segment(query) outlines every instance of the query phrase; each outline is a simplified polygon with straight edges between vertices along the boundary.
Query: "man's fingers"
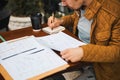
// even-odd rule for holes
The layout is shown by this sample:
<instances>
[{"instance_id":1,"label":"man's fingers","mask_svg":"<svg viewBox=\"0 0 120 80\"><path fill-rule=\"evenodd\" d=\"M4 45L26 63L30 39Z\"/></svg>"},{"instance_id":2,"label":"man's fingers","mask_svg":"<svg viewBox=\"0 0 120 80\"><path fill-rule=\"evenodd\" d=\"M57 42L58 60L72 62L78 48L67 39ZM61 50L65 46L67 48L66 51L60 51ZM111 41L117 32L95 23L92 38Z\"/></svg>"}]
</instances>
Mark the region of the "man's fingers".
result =
<instances>
[{"instance_id":1,"label":"man's fingers","mask_svg":"<svg viewBox=\"0 0 120 80\"><path fill-rule=\"evenodd\" d=\"M48 19L48 25L51 25L49 24L53 23L53 17L51 15Z\"/></svg>"}]
</instances>

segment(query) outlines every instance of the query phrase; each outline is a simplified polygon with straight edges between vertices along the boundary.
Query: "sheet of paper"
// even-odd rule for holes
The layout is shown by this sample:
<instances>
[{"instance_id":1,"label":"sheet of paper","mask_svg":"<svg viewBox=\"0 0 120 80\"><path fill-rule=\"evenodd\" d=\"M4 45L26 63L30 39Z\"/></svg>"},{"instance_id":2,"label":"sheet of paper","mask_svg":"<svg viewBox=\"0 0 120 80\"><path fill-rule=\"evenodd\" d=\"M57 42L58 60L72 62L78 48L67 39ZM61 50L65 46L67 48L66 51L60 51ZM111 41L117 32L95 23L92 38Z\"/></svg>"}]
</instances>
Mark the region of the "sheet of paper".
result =
<instances>
[{"instance_id":1,"label":"sheet of paper","mask_svg":"<svg viewBox=\"0 0 120 80\"><path fill-rule=\"evenodd\" d=\"M66 64L68 63L61 58L54 52L50 49L44 46L39 44L36 40L35 37L31 36L31 37L24 39L9 43L5 43L7 44L7 47L6 47L2 44L3 48L4 46L5 48L4 50L0 50L0 52L4 53L5 54L0 54L1 63L3 66L11 76L13 79L14 80L27 80L27 79L43 73L52 69L56 68L65 64ZM4 49L1 47L0 47L0 49ZM1 46L1 43L0 45Z\"/></svg>"},{"instance_id":2,"label":"sheet of paper","mask_svg":"<svg viewBox=\"0 0 120 80\"><path fill-rule=\"evenodd\" d=\"M64 28L66 27L60 26L53 29L53 31L50 27L46 27L42 29L43 31L49 34L54 34L62 31L66 29Z\"/></svg>"},{"instance_id":3,"label":"sheet of paper","mask_svg":"<svg viewBox=\"0 0 120 80\"><path fill-rule=\"evenodd\" d=\"M37 39L39 43L44 45L55 50L60 51L64 50L68 48L73 48L83 45L84 45L86 44L82 42L66 34L62 32L61 32L54 34L42 37L38 37Z\"/></svg>"}]
</instances>

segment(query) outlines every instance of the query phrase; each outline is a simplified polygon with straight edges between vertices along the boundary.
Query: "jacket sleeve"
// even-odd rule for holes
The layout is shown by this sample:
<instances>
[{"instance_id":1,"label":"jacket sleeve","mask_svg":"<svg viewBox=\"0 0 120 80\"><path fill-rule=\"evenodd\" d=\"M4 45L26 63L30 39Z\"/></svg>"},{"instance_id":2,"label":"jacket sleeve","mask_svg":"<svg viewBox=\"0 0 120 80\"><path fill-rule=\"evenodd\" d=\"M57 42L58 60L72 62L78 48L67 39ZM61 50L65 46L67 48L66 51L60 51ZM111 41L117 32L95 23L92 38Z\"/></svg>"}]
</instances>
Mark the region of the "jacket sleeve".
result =
<instances>
[{"instance_id":1,"label":"jacket sleeve","mask_svg":"<svg viewBox=\"0 0 120 80\"><path fill-rule=\"evenodd\" d=\"M109 41L109 45L105 46L104 45L100 45L90 44L82 46L82 47L84 51L84 55L82 59L82 61L95 62L120 62L120 21L119 19L117 23L112 29L111 36L112 36Z\"/></svg>"}]
</instances>

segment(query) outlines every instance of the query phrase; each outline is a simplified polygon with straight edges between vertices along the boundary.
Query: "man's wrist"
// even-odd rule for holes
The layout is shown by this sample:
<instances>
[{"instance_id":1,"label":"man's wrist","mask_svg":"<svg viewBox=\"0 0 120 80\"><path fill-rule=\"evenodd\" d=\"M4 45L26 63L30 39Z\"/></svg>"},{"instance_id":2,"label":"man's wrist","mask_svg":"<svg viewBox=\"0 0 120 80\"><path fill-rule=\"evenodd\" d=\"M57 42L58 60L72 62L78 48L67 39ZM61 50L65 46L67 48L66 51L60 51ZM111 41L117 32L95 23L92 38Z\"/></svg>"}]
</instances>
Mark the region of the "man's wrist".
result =
<instances>
[{"instance_id":1,"label":"man's wrist","mask_svg":"<svg viewBox=\"0 0 120 80\"><path fill-rule=\"evenodd\" d=\"M84 51L83 48L79 46L81 55L83 55L81 57L85 56L84 55Z\"/></svg>"},{"instance_id":2,"label":"man's wrist","mask_svg":"<svg viewBox=\"0 0 120 80\"><path fill-rule=\"evenodd\" d=\"M61 17L60 20L60 25L62 25L64 21Z\"/></svg>"}]
</instances>

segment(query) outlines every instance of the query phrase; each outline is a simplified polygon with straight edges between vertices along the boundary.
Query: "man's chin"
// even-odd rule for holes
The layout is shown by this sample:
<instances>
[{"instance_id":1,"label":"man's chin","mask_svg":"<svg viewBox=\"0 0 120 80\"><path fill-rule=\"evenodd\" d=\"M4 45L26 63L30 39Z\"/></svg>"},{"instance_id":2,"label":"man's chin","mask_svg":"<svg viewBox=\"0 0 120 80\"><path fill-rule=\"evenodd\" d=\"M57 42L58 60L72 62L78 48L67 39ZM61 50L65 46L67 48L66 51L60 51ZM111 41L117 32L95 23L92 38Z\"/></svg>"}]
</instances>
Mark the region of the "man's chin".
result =
<instances>
[{"instance_id":1,"label":"man's chin","mask_svg":"<svg viewBox=\"0 0 120 80\"><path fill-rule=\"evenodd\" d=\"M83 4L80 8L80 9L85 10L86 6L84 5Z\"/></svg>"}]
</instances>

